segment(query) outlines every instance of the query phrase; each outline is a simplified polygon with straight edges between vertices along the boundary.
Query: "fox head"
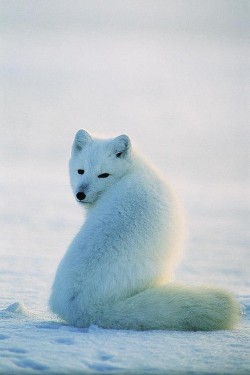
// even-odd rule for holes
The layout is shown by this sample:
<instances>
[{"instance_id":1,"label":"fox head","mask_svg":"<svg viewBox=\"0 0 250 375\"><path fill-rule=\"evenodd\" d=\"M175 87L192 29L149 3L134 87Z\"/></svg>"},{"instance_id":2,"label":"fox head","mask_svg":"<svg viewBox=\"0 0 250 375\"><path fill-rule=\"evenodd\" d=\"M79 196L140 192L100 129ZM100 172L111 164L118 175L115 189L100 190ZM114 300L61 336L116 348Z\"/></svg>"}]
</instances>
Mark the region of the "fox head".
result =
<instances>
[{"instance_id":1,"label":"fox head","mask_svg":"<svg viewBox=\"0 0 250 375\"><path fill-rule=\"evenodd\" d=\"M127 174L131 166L131 143L129 137L125 135L121 135L113 139L104 139L92 138L88 132L84 130L79 130L76 134L72 147L71 158L69 164L71 185L73 190L73 193L79 203L90 204L95 203L102 194L104 192L111 186L120 180L123 176Z\"/></svg>"}]
</instances>

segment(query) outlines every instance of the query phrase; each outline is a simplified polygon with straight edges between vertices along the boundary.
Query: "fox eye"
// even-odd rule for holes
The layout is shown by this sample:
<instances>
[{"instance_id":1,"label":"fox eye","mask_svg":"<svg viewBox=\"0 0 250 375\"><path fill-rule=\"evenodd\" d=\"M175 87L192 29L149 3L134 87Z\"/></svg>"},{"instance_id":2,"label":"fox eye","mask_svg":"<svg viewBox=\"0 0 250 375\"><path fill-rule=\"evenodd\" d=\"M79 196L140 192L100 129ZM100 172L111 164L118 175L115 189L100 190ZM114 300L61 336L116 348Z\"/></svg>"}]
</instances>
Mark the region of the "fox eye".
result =
<instances>
[{"instance_id":1,"label":"fox eye","mask_svg":"<svg viewBox=\"0 0 250 375\"><path fill-rule=\"evenodd\" d=\"M78 174L82 174L80 175L84 174L84 170L82 169L78 169Z\"/></svg>"},{"instance_id":2,"label":"fox eye","mask_svg":"<svg viewBox=\"0 0 250 375\"><path fill-rule=\"evenodd\" d=\"M105 173L101 174L97 177L100 178L105 178L109 177L110 174L108 173Z\"/></svg>"}]
</instances>

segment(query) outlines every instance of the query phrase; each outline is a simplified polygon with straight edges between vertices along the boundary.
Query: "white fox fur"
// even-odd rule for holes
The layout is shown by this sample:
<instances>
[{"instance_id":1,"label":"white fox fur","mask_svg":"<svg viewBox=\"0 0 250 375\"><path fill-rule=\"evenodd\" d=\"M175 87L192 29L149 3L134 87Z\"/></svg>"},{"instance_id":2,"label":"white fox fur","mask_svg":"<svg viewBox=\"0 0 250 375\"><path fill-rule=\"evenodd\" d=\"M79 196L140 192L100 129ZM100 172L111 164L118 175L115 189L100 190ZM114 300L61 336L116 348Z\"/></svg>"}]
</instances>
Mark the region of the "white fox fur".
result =
<instances>
[{"instance_id":1,"label":"white fox fur","mask_svg":"<svg viewBox=\"0 0 250 375\"><path fill-rule=\"evenodd\" d=\"M79 130L75 136L70 163L70 175L73 191L81 205L87 208L87 218L59 265L53 286L50 301L51 310L68 323L80 327L86 327L93 323L105 328L144 330L153 329L186 330L213 330L233 328L239 317L239 306L233 296L227 292L205 287L190 288L170 283L172 274L181 251L183 240L183 222L181 210L174 194L159 173L134 150L128 137L123 135L113 139L104 139L92 138L85 130Z\"/></svg>"}]
</instances>

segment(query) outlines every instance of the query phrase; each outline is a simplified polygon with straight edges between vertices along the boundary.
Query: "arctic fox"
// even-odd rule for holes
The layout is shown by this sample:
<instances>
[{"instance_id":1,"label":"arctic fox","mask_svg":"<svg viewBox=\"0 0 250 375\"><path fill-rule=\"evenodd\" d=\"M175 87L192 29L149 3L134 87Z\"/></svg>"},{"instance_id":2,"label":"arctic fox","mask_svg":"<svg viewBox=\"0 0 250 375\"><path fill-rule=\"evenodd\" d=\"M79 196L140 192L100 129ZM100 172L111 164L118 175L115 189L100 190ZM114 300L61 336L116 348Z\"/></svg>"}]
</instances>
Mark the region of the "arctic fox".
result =
<instances>
[{"instance_id":1,"label":"arctic fox","mask_svg":"<svg viewBox=\"0 0 250 375\"><path fill-rule=\"evenodd\" d=\"M87 327L92 324L105 328L143 330L163 329L172 330L216 330L233 328L238 319L239 313L238 303L228 292L206 287L188 287L171 283L172 273L180 254L183 240L183 222L181 210L173 192L158 172L134 150L128 136L122 135L112 139L102 139L91 137L85 130L79 130L75 136L69 165L72 189L77 201L88 210L86 220L73 241L58 267L50 299L50 309L69 324L81 327Z\"/></svg>"}]
</instances>

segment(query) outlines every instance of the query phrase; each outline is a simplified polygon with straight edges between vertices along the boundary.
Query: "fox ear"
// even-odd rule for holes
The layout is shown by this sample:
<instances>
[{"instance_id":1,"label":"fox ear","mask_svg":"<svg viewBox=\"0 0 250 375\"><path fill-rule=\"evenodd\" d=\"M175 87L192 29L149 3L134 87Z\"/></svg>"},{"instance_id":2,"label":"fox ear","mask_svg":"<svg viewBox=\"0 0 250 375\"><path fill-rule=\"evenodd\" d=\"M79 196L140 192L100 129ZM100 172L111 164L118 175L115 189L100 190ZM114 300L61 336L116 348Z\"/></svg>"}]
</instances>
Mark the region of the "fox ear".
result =
<instances>
[{"instance_id":1,"label":"fox ear","mask_svg":"<svg viewBox=\"0 0 250 375\"><path fill-rule=\"evenodd\" d=\"M84 130L81 129L76 133L72 148L72 152L80 151L84 148L87 143L92 142L92 139L88 132Z\"/></svg>"},{"instance_id":2,"label":"fox ear","mask_svg":"<svg viewBox=\"0 0 250 375\"><path fill-rule=\"evenodd\" d=\"M129 153L130 152L131 144L129 137L126 135L121 135L112 140L111 144L112 146L112 152L115 153L115 154L117 158L122 158L126 157Z\"/></svg>"}]
</instances>

